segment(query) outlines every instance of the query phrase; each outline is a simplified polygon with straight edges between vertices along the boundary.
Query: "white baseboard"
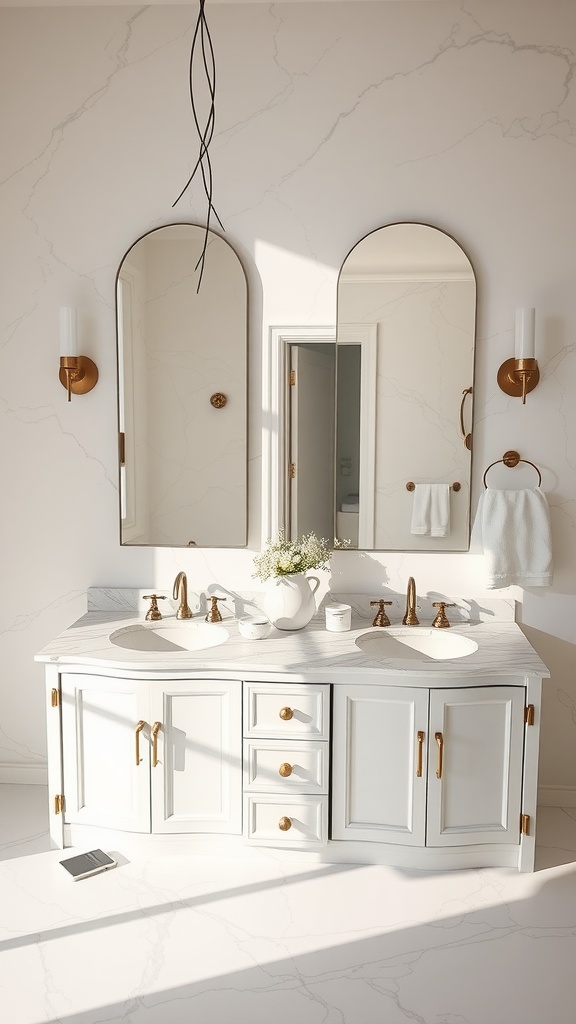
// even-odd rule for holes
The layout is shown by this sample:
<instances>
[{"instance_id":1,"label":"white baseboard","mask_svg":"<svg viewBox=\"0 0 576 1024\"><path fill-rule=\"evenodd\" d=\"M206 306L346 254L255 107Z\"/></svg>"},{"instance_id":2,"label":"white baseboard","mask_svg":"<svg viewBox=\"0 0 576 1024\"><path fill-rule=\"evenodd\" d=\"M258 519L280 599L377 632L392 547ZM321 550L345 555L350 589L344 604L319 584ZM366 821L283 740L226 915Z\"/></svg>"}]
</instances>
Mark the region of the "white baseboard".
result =
<instances>
[{"instance_id":1,"label":"white baseboard","mask_svg":"<svg viewBox=\"0 0 576 1024\"><path fill-rule=\"evenodd\" d=\"M42 785L47 787L48 783L47 764L13 763L0 762L0 784Z\"/></svg>"},{"instance_id":2,"label":"white baseboard","mask_svg":"<svg viewBox=\"0 0 576 1024\"><path fill-rule=\"evenodd\" d=\"M538 792L538 804L542 806L570 807L571 808L576 807L576 786L556 786L544 785L539 787Z\"/></svg>"}]
</instances>

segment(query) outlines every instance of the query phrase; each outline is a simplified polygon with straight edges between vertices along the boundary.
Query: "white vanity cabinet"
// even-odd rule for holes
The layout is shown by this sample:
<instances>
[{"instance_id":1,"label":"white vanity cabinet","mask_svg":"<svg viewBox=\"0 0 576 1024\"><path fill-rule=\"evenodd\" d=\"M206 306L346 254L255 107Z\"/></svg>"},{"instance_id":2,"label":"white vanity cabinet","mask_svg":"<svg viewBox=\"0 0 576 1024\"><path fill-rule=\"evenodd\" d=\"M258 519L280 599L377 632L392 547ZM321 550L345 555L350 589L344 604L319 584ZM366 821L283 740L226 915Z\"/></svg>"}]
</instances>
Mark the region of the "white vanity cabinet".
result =
<instances>
[{"instance_id":1,"label":"white vanity cabinet","mask_svg":"<svg viewBox=\"0 0 576 1024\"><path fill-rule=\"evenodd\" d=\"M363 632L329 633L315 622L293 636L272 634L265 642L246 642L229 619L225 644L191 651L173 643L168 650L139 645L142 631L155 631L136 616L91 612L36 655L44 663L47 701L50 832L54 846L181 850L185 852L259 859L277 849L282 856L332 863L384 864L423 870L503 866L531 872L534 868L542 681L549 673L517 625L508 619L453 628L453 635L474 638L476 650L465 657L437 660L413 650L405 656L366 651L357 644ZM138 643L127 648L111 641L129 627ZM189 624L172 622L170 628L185 641Z\"/></svg>"},{"instance_id":2,"label":"white vanity cabinet","mask_svg":"<svg viewBox=\"0 0 576 1024\"><path fill-rule=\"evenodd\" d=\"M199 678L159 679L121 677L77 671L60 674L60 690L64 823L72 828L83 825L141 833L241 833L241 691L238 682Z\"/></svg>"},{"instance_id":3,"label":"white vanity cabinet","mask_svg":"<svg viewBox=\"0 0 576 1024\"><path fill-rule=\"evenodd\" d=\"M522 680L474 681L467 685L447 688L412 685L406 678L401 686L380 684L343 684L333 687L333 724L332 839L424 848L431 867L437 850L439 862L445 854L460 848L465 866L467 848L483 846L486 855L505 845L519 849L523 813L533 813L534 787L531 776L524 777L525 734L534 713L526 710L526 690ZM423 860L412 860L424 867Z\"/></svg>"},{"instance_id":4,"label":"white vanity cabinet","mask_svg":"<svg viewBox=\"0 0 576 1024\"><path fill-rule=\"evenodd\" d=\"M329 731L330 725L330 686L294 683L267 683L245 682L244 687L244 838L248 845L303 848L325 845L328 840Z\"/></svg>"}]
</instances>

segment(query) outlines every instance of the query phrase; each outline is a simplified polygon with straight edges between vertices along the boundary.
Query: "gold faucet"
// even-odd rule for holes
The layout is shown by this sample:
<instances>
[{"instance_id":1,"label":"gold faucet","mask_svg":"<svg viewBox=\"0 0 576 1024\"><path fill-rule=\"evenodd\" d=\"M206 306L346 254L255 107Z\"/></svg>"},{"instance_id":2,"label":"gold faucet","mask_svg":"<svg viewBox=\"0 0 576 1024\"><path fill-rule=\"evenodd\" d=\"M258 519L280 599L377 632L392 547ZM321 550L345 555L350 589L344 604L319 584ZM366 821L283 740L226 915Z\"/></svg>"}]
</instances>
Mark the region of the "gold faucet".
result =
<instances>
[{"instance_id":1,"label":"gold faucet","mask_svg":"<svg viewBox=\"0 0 576 1024\"><path fill-rule=\"evenodd\" d=\"M451 624L448 619L445 612L445 607L455 607L455 605L440 601L441 602L434 602L432 607L440 609L439 610L432 624L433 627L438 628L449 628Z\"/></svg>"},{"instance_id":2,"label":"gold faucet","mask_svg":"<svg viewBox=\"0 0 576 1024\"><path fill-rule=\"evenodd\" d=\"M176 615L177 619L187 619L192 618L192 612L188 605L187 592L187 578L185 572L179 572L175 580L173 590L173 598L179 601L179 606Z\"/></svg>"},{"instance_id":3,"label":"gold faucet","mask_svg":"<svg viewBox=\"0 0 576 1024\"><path fill-rule=\"evenodd\" d=\"M392 602L381 599L379 600L370 601L370 606L378 606L378 610L372 624L374 626L383 627L390 626L390 621L384 607L392 604Z\"/></svg>"},{"instance_id":4,"label":"gold faucet","mask_svg":"<svg viewBox=\"0 0 576 1024\"><path fill-rule=\"evenodd\" d=\"M223 620L217 602L225 599L224 597L210 596L211 606L205 618L205 621L210 622L219 622Z\"/></svg>"},{"instance_id":5,"label":"gold faucet","mask_svg":"<svg viewBox=\"0 0 576 1024\"><path fill-rule=\"evenodd\" d=\"M410 577L408 581L407 590L407 595L406 612L403 618L402 623L405 625L419 625L419 620L416 614L416 589L414 577Z\"/></svg>"}]
</instances>

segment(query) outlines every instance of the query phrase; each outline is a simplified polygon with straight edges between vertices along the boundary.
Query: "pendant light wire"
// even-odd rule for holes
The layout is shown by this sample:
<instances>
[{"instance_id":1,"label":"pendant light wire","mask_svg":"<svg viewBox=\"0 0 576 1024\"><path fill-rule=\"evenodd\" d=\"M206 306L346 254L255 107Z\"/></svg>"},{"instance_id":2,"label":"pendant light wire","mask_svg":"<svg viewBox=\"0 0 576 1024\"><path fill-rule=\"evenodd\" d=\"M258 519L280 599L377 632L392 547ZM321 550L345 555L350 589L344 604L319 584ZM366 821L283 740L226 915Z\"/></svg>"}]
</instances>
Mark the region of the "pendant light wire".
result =
<instances>
[{"instance_id":1,"label":"pendant light wire","mask_svg":"<svg viewBox=\"0 0 576 1024\"><path fill-rule=\"evenodd\" d=\"M205 0L199 0L199 10L191 47L189 67L189 93L194 122L200 143L198 158L184 187L173 204L173 208L182 197L192 182L198 171L200 171L207 203L206 225L202 250L195 269L200 271L198 280L197 291L199 291L204 269L212 216L214 216L224 231L222 223L213 204L213 176L209 148L214 133L215 119L216 68L213 44L205 14ZM194 91L194 72L199 61L205 77L210 100L204 127L202 128L197 102ZM200 45L201 59L197 54Z\"/></svg>"}]
</instances>

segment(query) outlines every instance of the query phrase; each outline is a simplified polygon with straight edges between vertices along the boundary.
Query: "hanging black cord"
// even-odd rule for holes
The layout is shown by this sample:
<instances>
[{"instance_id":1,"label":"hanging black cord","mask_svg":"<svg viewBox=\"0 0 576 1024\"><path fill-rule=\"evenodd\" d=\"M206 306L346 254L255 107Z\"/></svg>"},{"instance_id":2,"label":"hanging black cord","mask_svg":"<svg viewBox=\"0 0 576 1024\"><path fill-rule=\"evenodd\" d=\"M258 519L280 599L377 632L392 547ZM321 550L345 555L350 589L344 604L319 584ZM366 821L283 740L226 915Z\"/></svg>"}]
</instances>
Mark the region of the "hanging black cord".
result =
<instances>
[{"instance_id":1,"label":"hanging black cord","mask_svg":"<svg viewBox=\"0 0 576 1024\"><path fill-rule=\"evenodd\" d=\"M175 206L191 183L199 168L208 205L203 247L195 269L200 268L197 290L200 288L209 238L211 216L215 216L223 231L224 228L212 201L213 193L213 177L209 149L215 126L215 104L216 76L214 51L209 29L204 12L205 0L199 0L200 7L192 42L189 67L189 89L191 106L195 125L200 142L199 156L186 184L173 204ZM200 36L202 63L210 98L210 104L204 128L202 131L194 92L193 79L198 41Z\"/></svg>"}]
</instances>

